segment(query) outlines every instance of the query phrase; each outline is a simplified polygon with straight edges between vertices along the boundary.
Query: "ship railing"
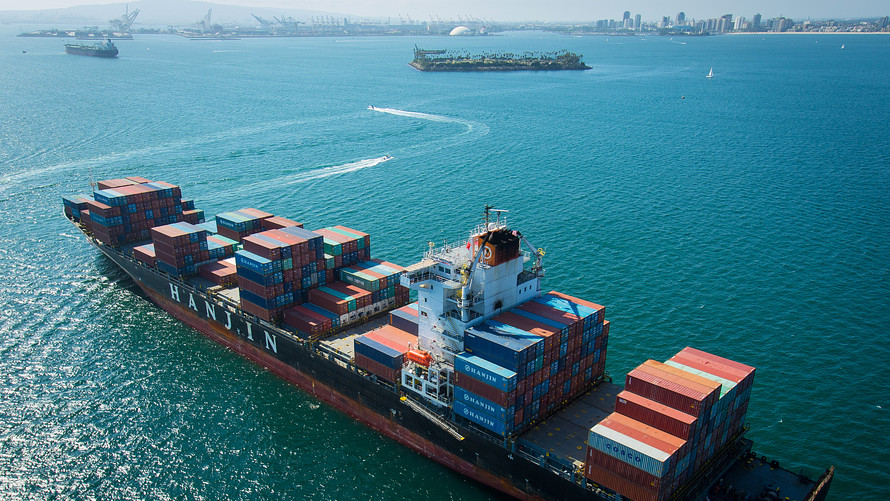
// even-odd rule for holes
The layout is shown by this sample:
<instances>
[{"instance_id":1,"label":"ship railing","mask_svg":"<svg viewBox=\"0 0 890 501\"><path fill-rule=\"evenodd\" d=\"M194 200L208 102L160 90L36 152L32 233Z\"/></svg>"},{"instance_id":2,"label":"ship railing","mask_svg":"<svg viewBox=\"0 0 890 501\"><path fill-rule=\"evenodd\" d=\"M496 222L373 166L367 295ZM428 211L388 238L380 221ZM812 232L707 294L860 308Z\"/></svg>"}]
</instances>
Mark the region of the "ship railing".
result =
<instances>
[{"instance_id":1,"label":"ship railing","mask_svg":"<svg viewBox=\"0 0 890 501\"><path fill-rule=\"evenodd\" d=\"M158 269L153 268L142 262L134 258L117 247L102 244L105 248L118 255L135 263L135 264L155 273L163 275L171 282L191 293L201 293L205 291L188 283L177 276L169 274ZM262 326L279 334L290 338L301 345L304 341L298 337L254 315L249 314L241 310L240 305L222 295L214 294L213 299L229 307L234 308L234 312L244 317L248 317L257 324Z\"/></svg>"},{"instance_id":2,"label":"ship railing","mask_svg":"<svg viewBox=\"0 0 890 501\"><path fill-rule=\"evenodd\" d=\"M352 364L352 359L348 355L341 351L326 345L320 343L315 345L316 349L320 352L327 356L328 360L338 360L346 364L349 368Z\"/></svg>"},{"instance_id":3,"label":"ship railing","mask_svg":"<svg viewBox=\"0 0 890 501\"><path fill-rule=\"evenodd\" d=\"M575 468L574 464L563 458L551 454L547 451L531 443L521 439L516 440L516 453L530 461L534 462L547 469L553 473L570 480L574 479Z\"/></svg>"},{"instance_id":4,"label":"ship railing","mask_svg":"<svg viewBox=\"0 0 890 501\"><path fill-rule=\"evenodd\" d=\"M677 489L668 499L672 501L686 499L688 493L698 492L707 487L710 482L716 479L715 475L707 476L714 471L718 471L720 477L741 455L750 450L752 442L743 437L748 428L744 427L728 439L726 443L694 472L690 479Z\"/></svg>"}]
</instances>

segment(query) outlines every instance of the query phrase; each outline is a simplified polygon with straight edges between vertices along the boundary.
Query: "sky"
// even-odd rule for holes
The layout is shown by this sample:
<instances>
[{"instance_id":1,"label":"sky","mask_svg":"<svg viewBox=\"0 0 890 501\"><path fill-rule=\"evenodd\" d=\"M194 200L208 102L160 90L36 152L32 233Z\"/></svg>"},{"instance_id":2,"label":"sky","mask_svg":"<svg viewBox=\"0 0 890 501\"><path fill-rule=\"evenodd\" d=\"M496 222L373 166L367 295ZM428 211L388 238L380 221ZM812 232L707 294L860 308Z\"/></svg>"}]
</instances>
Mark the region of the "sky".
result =
<instances>
[{"instance_id":1,"label":"sky","mask_svg":"<svg viewBox=\"0 0 890 501\"><path fill-rule=\"evenodd\" d=\"M218 0L214 2L252 7L270 7L314 10L366 17L409 16L416 20L428 21L430 15L444 18L471 17L501 21L539 20L544 21L574 21L583 22L601 19L620 19L625 10L641 14L644 20L660 20L662 16L675 17L679 11L685 12L687 18L704 19L730 14L749 18L759 12L766 18L782 16L800 19L875 17L890 15L890 3L885 0L848 0L844 1L812 0L550 0L545 2L538 0ZM77 5L122 3L126 0L0 0L0 10L36 10L68 7ZM130 2L130 8L140 8L150 0Z\"/></svg>"}]
</instances>

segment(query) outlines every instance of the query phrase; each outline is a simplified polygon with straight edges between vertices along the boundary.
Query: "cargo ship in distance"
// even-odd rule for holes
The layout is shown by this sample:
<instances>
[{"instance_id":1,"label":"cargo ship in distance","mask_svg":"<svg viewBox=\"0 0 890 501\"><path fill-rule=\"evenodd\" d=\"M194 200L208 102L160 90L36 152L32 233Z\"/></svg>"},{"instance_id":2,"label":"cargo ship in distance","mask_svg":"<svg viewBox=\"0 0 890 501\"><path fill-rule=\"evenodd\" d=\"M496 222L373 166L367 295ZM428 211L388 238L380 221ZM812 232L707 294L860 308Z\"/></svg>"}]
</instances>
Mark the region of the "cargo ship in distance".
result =
<instances>
[{"instance_id":1,"label":"cargo ship in distance","mask_svg":"<svg viewBox=\"0 0 890 501\"><path fill-rule=\"evenodd\" d=\"M101 181L89 196L63 197L64 213L98 250L123 269L155 304L197 331L281 376L313 396L418 453L483 484L520 499L654 500L788 499L820 501L826 497L835 470L829 468L816 479L793 473L753 453L744 420L755 372L753 367L687 347L663 363L649 359L628 374L621 389L604 372L610 325L603 306L564 293L542 291L544 252L507 224L504 212L486 206L483 220L460 243L428 248L418 262L404 267L373 257L370 234L340 225L308 230L301 223L248 207L219 214L209 222L176 185L137 177Z\"/></svg>"},{"instance_id":2,"label":"cargo ship in distance","mask_svg":"<svg viewBox=\"0 0 890 501\"><path fill-rule=\"evenodd\" d=\"M98 42L94 44L65 44L66 53L69 54L108 58L113 58L118 56L119 52L117 48L111 40L109 38L104 42Z\"/></svg>"}]
</instances>

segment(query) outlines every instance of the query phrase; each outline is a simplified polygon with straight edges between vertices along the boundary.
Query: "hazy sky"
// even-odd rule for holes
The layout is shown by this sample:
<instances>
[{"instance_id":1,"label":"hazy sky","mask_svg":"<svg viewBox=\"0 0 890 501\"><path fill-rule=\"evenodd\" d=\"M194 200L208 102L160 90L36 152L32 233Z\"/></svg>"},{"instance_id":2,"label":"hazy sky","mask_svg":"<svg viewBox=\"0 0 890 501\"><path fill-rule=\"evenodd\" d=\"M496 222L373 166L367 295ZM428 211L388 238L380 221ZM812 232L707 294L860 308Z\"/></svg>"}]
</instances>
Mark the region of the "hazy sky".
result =
<instances>
[{"instance_id":1,"label":"hazy sky","mask_svg":"<svg viewBox=\"0 0 890 501\"><path fill-rule=\"evenodd\" d=\"M608 18L620 18L625 10L642 14L643 20L656 20L664 16L675 16L677 12L684 11L688 18L703 18L718 17L728 13L750 17L759 11L765 18L783 16L796 19L827 18L873 17L890 15L890 4L885 0L848 0L844 1L812 0L551 0L547 1L517 0L220 0L215 2L245 6L305 9L372 17L407 15L418 20L429 21L429 15L454 18L470 16L504 21L527 20L586 21ZM121 3L121 0L0 0L0 10L29 10L66 7L75 5ZM144 2L130 2L131 8L144 8Z\"/></svg>"}]
</instances>

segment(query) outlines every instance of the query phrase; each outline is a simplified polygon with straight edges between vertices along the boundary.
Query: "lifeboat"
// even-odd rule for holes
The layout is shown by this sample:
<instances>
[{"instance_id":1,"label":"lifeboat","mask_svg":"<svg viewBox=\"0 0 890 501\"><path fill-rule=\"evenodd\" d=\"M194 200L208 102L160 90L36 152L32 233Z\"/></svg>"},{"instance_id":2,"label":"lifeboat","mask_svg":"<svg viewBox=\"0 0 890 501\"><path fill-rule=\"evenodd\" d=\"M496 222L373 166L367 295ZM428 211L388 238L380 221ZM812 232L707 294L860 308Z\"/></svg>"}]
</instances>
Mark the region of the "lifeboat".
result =
<instances>
[{"instance_id":1,"label":"lifeboat","mask_svg":"<svg viewBox=\"0 0 890 501\"><path fill-rule=\"evenodd\" d=\"M407 352L407 359L420 365L427 367L429 367L432 362L432 356L427 352L417 349L412 349Z\"/></svg>"}]
</instances>

